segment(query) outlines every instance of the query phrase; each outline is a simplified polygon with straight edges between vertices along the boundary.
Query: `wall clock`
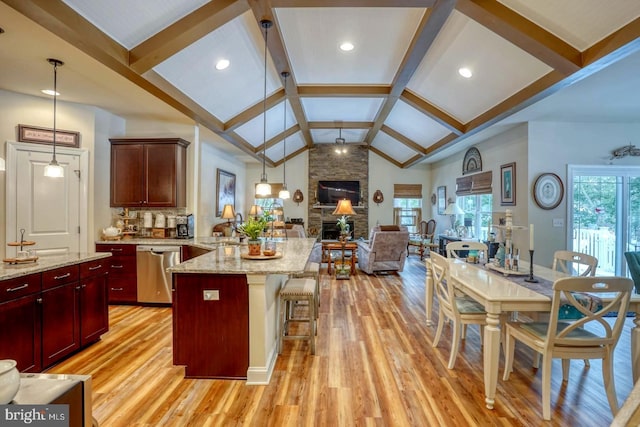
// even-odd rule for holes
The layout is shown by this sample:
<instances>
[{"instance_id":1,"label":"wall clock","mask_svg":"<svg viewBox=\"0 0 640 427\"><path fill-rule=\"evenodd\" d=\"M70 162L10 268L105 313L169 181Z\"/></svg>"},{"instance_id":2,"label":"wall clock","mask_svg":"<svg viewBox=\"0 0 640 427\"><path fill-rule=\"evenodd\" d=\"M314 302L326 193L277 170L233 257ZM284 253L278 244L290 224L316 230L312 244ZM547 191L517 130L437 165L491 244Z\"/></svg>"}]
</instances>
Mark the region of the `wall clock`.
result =
<instances>
[{"instance_id":1,"label":"wall clock","mask_svg":"<svg viewBox=\"0 0 640 427\"><path fill-rule=\"evenodd\" d=\"M564 192L563 183L559 176L553 173L542 173L536 180L534 184L533 191L534 200L540 208L548 210L556 208L561 203Z\"/></svg>"},{"instance_id":2,"label":"wall clock","mask_svg":"<svg viewBox=\"0 0 640 427\"><path fill-rule=\"evenodd\" d=\"M464 156L463 163L462 174L464 175L470 173L477 172L482 170L482 162L479 150L473 146L472 148L468 149Z\"/></svg>"}]
</instances>

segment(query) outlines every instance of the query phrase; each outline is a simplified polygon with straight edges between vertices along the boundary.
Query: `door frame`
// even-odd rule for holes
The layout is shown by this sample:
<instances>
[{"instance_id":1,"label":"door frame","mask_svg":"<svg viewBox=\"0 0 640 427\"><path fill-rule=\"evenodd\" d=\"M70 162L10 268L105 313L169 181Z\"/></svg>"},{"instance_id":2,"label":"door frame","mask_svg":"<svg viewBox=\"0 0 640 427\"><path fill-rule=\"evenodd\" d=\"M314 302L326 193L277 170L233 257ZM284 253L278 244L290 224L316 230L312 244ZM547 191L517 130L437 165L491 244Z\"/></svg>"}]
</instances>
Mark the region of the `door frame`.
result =
<instances>
[{"instance_id":1,"label":"door frame","mask_svg":"<svg viewBox=\"0 0 640 427\"><path fill-rule=\"evenodd\" d=\"M17 232L17 215L15 207L18 199L17 188L17 159L19 151L30 152L47 153L52 152L51 147L47 145L28 143L21 143L13 141L7 141L6 146L6 197L5 201L6 221L5 237L7 242L15 241L18 239ZM79 194L79 223L80 227L79 242L79 250L84 253L88 253L88 186L89 178L88 174L89 166L89 151L86 149L63 147L56 146L56 153L70 155L75 155L79 156L80 173L79 180L80 189Z\"/></svg>"}]
</instances>

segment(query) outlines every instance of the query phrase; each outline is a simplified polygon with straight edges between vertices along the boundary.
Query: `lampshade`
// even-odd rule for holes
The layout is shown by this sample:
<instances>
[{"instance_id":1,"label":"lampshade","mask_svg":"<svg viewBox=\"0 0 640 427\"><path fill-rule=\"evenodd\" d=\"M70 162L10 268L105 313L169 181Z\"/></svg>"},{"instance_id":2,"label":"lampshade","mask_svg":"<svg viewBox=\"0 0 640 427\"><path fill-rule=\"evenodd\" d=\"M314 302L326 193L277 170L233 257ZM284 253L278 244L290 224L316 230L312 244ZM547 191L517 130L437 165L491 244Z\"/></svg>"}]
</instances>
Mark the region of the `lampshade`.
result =
<instances>
[{"instance_id":1,"label":"lampshade","mask_svg":"<svg viewBox=\"0 0 640 427\"><path fill-rule=\"evenodd\" d=\"M223 208L222 214L221 217L223 219L235 219L236 215L233 206L230 204L225 204Z\"/></svg>"},{"instance_id":2,"label":"lampshade","mask_svg":"<svg viewBox=\"0 0 640 427\"><path fill-rule=\"evenodd\" d=\"M249 212L249 216L256 217L261 215L262 213L262 208L258 205L252 205Z\"/></svg>"},{"instance_id":3,"label":"lampshade","mask_svg":"<svg viewBox=\"0 0 640 427\"><path fill-rule=\"evenodd\" d=\"M282 190L279 191L279 193L278 197L281 199L289 199L290 197L290 192L287 190L286 185L287 184L283 184L283 186Z\"/></svg>"},{"instance_id":4,"label":"lampshade","mask_svg":"<svg viewBox=\"0 0 640 427\"><path fill-rule=\"evenodd\" d=\"M457 215L464 214L464 211L457 205L458 204L454 202L449 204L446 208L444 212L445 215Z\"/></svg>"},{"instance_id":5,"label":"lampshade","mask_svg":"<svg viewBox=\"0 0 640 427\"><path fill-rule=\"evenodd\" d=\"M349 199L343 199L339 201L337 206L335 210L333 211L333 215L356 215L356 213L353 209L351 202Z\"/></svg>"},{"instance_id":6,"label":"lampshade","mask_svg":"<svg viewBox=\"0 0 640 427\"><path fill-rule=\"evenodd\" d=\"M64 64L62 61L48 57L47 61L54 67L53 112L53 156L51 161L44 169L44 176L53 178L64 177L64 171L63 167L59 165L56 159L56 119L57 113L56 109L57 105L57 67Z\"/></svg>"}]
</instances>

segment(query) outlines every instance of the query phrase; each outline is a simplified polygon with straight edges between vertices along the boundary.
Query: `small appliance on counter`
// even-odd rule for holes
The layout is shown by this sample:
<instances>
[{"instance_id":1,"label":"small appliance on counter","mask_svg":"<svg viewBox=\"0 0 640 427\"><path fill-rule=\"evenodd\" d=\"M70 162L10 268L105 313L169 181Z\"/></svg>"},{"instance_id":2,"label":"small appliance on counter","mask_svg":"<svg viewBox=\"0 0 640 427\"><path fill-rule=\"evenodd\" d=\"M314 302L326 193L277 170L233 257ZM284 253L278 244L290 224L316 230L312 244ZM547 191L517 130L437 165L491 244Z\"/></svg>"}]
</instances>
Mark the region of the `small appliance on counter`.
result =
<instances>
[{"instance_id":1,"label":"small appliance on counter","mask_svg":"<svg viewBox=\"0 0 640 427\"><path fill-rule=\"evenodd\" d=\"M186 239L194 237L194 219L192 214L185 215L176 215L176 238L182 238Z\"/></svg>"}]
</instances>

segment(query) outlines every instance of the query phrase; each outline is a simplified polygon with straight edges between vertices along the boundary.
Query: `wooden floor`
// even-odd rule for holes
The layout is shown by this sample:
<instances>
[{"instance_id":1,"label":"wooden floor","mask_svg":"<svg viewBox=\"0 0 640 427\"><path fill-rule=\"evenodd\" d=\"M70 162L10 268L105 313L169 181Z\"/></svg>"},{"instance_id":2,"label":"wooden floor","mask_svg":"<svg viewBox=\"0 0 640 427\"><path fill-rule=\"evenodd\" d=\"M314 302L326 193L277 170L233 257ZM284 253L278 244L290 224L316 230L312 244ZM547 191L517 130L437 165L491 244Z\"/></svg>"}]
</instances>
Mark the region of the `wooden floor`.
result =
<instances>
[{"instance_id":1,"label":"wooden floor","mask_svg":"<svg viewBox=\"0 0 640 427\"><path fill-rule=\"evenodd\" d=\"M91 374L93 381L93 413L101 426L205 426L209 425L338 426L368 425L385 426L608 426L612 419L603 388L599 361L592 361L589 369L580 361L572 362L570 382L562 383L560 362L555 360L552 390L552 422L546 423L541 420L540 373L531 369L531 354L518 346L513 374L508 382L499 379L495 410L486 410L484 403L481 346L477 329L471 327L458 357L455 370L446 369L450 345L450 329L446 327L438 349L431 348L436 326L426 327L424 303L424 266L416 256L411 256L403 274L369 276L361 272L349 280L336 280L323 273L321 277L321 301L316 356L309 355L307 342L286 340L283 353L278 360L269 386L248 386L242 381L220 380L185 380L183 367L172 365L171 309L114 305L110 309L111 329L101 341L50 370L55 373ZM615 355L616 387L620 405L631 391L629 319Z\"/></svg>"}]
</instances>

